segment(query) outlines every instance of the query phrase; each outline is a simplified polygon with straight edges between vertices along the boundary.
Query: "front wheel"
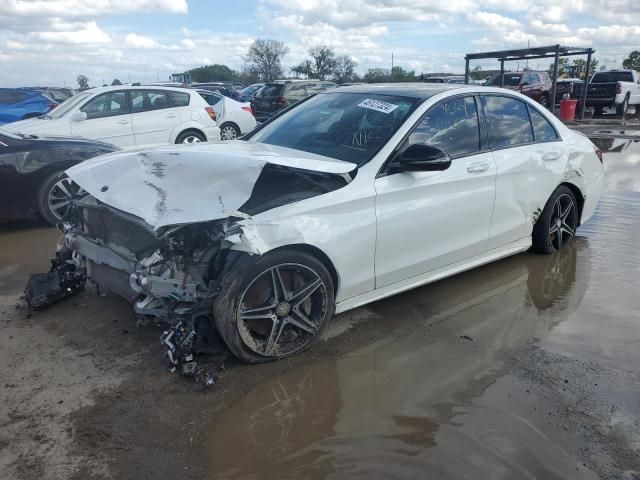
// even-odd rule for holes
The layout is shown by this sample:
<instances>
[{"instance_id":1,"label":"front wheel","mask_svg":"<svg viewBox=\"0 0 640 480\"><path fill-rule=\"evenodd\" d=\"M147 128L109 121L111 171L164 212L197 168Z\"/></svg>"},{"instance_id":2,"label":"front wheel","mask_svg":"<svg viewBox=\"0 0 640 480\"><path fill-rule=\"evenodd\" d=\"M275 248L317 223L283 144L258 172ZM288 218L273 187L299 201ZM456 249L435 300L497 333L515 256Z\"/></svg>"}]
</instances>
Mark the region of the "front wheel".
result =
<instances>
[{"instance_id":1,"label":"front wheel","mask_svg":"<svg viewBox=\"0 0 640 480\"><path fill-rule=\"evenodd\" d=\"M549 108L549 101L547 96L542 96L540 99L540 105L546 108Z\"/></svg>"},{"instance_id":2,"label":"front wheel","mask_svg":"<svg viewBox=\"0 0 640 480\"><path fill-rule=\"evenodd\" d=\"M42 183L37 195L37 210L41 217L50 224L55 225L61 222L68 214L72 207L73 201L86 195L86 192L65 175L60 172L54 172L47 177Z\"/></svg>"},{"instance_id":3,"label":"front wheel","mask_svg":"<svg viewBox=\"0 0 640 480\"><path fill-rule=\"evenodd\" d=\"M532 250L541 253L550 253L561 250L564 246L572 242L575 235L578 223L578 211L576 198L571 190L565 186L561 186L556 189L547 202L533 229L532 238Z\"/></svg>"},{"instance_id":4,"label":"front wheel","mask_svg":"<svg viewBox=\"0 0 640 480\"><path fill-rule=\"evenodd\" d=\"M322 327L334 313L334 284L325 265L313 256L296 250L284 249L258 257L243 255L222 274L223 281L213 309L215 325L231 352L241 360L251 363L258 363L287 357L306 348L317 338Z\"/></svg>"}]
</instances>

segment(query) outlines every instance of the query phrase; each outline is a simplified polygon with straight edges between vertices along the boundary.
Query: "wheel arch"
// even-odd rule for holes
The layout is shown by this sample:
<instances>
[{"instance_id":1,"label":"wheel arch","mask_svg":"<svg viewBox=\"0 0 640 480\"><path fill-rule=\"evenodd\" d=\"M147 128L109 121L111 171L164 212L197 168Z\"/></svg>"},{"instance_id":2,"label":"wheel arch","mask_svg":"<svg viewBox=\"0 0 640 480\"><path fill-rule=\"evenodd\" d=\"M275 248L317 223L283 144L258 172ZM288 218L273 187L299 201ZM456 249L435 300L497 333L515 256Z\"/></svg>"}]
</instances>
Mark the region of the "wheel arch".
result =
<instances>
[{"instance_id":1,"label":"wheel arch","mask_svg":"<svg viewBox=\"0 0 640 480\"><path fill-rule=\"evenodd\" d=\"M176 143L178 138L182 135L189 132L197 133L203 136L206 142L207 140L208 142L208 137L205 131L202 129L198 127L194 126L189 126L187 127L181 127L183 128L177 130L177 132L173 138L171 143Z\"/></svg>"},{"instance_id":2,"label":"wheel arch","mask_svg":"<svg viewBox=\"0 0 640 480\"><path fill-rule=\"evenodd\" d=\"M575 197L578 204L577 206L578 210L578 224L580 226L583 209L585 203L585 199L584 195L582 191L576 184L569 182L563 182L558 186L566 186L571 190Z\"/></svg>"}]
</instances>

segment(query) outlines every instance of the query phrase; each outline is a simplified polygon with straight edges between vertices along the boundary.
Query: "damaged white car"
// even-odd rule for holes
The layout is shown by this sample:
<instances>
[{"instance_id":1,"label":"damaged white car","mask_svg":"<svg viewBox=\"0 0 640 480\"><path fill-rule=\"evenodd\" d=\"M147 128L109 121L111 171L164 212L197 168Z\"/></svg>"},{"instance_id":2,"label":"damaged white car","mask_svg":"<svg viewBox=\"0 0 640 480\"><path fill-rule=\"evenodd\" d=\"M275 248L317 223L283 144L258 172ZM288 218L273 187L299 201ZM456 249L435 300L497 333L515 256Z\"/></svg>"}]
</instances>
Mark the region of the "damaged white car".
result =
<instances>
[{"instance_id":1,"label":"damaged white car","mask_svg":"<svg viewBox=\"0 0 640 480\"><path fill-rule=\"evenodd\" d=\"M206 340L215 327L235 356L250 363L285 357L308 346L332 315L525 250L552 252L572 241L577 227L593 215L604 179L600 151L585 137L568 129L546 110L520 94L487 87L405 84L337 88L302 101L238 141L110 154L76 165L66 173L77 186L70 215L64 219L65 244L47 280L32 284L26 295L34 306L43 306L81 287L85 280L129 299L137 316L167 322L182 346Z\"/></svg>"}]
</instances>

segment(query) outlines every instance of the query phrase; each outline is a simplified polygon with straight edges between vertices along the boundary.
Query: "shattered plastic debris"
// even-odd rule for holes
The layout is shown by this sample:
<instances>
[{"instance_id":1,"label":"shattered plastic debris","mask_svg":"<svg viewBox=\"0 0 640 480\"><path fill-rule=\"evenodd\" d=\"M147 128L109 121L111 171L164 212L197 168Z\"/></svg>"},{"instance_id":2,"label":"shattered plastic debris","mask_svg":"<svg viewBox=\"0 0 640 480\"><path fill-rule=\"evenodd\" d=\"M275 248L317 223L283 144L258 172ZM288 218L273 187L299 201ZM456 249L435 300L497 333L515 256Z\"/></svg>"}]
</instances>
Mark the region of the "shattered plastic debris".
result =
<instances>
[{"instance_id":1,"label":"shattered plastic debris","mask_svg":"<svg viewBox=\"0 0 640 480\"><path fill-rule=\"evenodd\" d=\"M47 273L43 273L31 274L25 287L24 296L27 305L29 309L40 309L51 305L84 289L86 278L84 271L78 270L71 258L71 252L67 249L63 249L57 253L55 258L51 259L51 270Z\"/></svg>"},{"instance_id":2,"label":"shattered plastic debris","mask_svg":"<svg viewBox=\"0 0 640 480\"><path fill-rule=\"evenodd\" d=\"M180 319L174 326L162 333L161 342L167 349L165 353L169 364L169 371L176 372L180 368L180 373L184 376L194 378L197 383L201 385L203 389L207 389L215 384L216 379L212 374L202 367L198 366L194 357L193 346L196 334L195 329L191 326L187 326L186 320Z\"/></svg>"}]
</instances>

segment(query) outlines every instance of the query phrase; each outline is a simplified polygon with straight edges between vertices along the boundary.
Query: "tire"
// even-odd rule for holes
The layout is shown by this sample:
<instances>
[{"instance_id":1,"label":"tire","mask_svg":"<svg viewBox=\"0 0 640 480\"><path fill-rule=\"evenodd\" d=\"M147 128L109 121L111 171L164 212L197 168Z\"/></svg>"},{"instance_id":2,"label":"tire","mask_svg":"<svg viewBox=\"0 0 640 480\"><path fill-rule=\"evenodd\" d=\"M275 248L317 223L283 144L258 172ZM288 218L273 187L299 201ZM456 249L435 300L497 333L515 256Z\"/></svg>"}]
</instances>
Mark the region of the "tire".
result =
<instances>
[{"instance_id":1,"label":"tire","mask_svg":"<svg viewBox=\"0 0 640 480\"><path fill-rule=\"evenodd\" d=\"M544 95L540 97L540 105L548 109L549 107L549 101L547 96Z\"/></svg>"},{"instance_id":2,"label":"tire","mask_svg":"<svg viewBox=\"0 0 640 480\"><path fill-rule=\"evenodd\" d=\"M616 107L616 111L617 115L624 115L628 109L629 103L629 96L627 95L624 100L622 104Z\"/></svg>"},{"instance_id":3,"label":"tire","mask_svg":"<svg viewBox=\"0 0 640 480\"><path fill-rule=\"evenodd\" d=\"M573 193L568 187L561 184L553 193L547 202L542 212L534 225L532 236L532 250L536 252L546 254L558 251L572 242L575 235L578 223L578 214L577 201Z\"/></svg>"},{"instance_id":4,"label":"tire","mask_svg":"<svg viewBox=\"0 0 640 480\"><path fill-rule=\"evenodd\" d=\"M334 286L331 275L323 263L310 254L291 249L282 249L260 256L241 255L222 272L222 286L212 308L215 325L230 351L238 358L249 363L260 363L284 358L307 348L318 336L322 328L332 316L335 308ZM294 300L290 296L297 293Z\"/></svg>"},{"instance_id":5,"label":"tire","mask_svg":"<svg viewBox=\"0 0 640 480\"><path fill-rule=\"evenodd\" d=\"M36 202L36 207L40 217L48 223L55 225L61 222L61 221L71 209L71 201L86 194L79 186L69 180L67 176L63 174L63 171L55 171L44 179L37 193Z\"/></svg>"},{"instance_id":6,"label":"tire","mask_svg":"<svg viewBox=\"0 0 640 480\"><path fill-rule=\"evenodd\" d=\"M220 126L220 132L221 140L232 140L238 138L241 134L239 127L233 123L227 122Z\"/></svg>"},{"instance_id":7,"label":"tire","mask_svg":"<svg viewBox=\"0 0 640 480\"><path fill-rule=\"evenodd\" d=\"M179 134L175 142L177 144L190 144L197 143L206 142L206 137L201 133L197 131L193 130L188 130Z\"/></svg>"}]
</instances>

